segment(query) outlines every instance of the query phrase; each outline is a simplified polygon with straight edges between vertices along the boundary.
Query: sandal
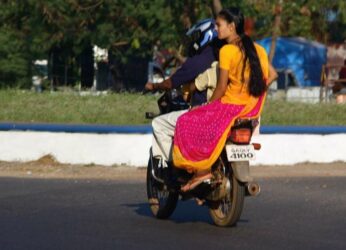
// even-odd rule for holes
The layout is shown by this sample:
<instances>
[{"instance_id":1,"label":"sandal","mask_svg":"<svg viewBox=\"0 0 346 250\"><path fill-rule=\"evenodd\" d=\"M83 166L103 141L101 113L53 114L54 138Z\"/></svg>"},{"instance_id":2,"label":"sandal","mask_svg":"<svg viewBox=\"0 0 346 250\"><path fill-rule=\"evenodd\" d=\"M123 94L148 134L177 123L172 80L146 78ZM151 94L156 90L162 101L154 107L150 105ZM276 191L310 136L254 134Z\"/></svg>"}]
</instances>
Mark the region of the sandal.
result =
<instances>
[{"instance_id":1,"label":"sandal","mask_svg":"<svg viewBox=\"0 0 346 250\"><path fill-rule=\"evenodd\" d=\"M209 179L211 179L212 175L209 171L207 174L201 175L196 175L183 186L181 187L181 191L184 192L190 191L192 190L203 182Z\"/></svg>"}]
</instances>

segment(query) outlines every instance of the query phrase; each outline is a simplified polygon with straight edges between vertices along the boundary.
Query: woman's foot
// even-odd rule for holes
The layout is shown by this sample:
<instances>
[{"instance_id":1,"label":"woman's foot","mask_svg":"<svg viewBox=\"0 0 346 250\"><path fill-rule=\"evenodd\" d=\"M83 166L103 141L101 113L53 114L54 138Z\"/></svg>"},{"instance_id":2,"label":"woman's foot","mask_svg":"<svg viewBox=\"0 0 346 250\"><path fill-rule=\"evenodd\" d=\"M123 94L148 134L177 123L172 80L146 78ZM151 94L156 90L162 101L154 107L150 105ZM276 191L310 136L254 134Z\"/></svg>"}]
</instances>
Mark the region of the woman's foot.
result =
<instances>
[{"instance_id":1,"label":"woman's foot","mask_svg":"<svg viewBox=\"0 0 346 250\"><path fill-rule=\"evenodd\" d=\"M208 172L204 172L196 173L185 185L181 187L181 191L184 192L186 192L192 190L204 181L210 179L211 179L212 175L209 171Z\"/></svg>"},{"instance_id":2,"label":"woman's foot","mask_svg":"<svg viewBox=\"0 0 346 250\"><path fill-rule=\"evenodd\" d=\"M202 206L204 204L205 200L203 199L195 198L195 199L197 203L197 205Z\"/></svg>"}]
</instances>

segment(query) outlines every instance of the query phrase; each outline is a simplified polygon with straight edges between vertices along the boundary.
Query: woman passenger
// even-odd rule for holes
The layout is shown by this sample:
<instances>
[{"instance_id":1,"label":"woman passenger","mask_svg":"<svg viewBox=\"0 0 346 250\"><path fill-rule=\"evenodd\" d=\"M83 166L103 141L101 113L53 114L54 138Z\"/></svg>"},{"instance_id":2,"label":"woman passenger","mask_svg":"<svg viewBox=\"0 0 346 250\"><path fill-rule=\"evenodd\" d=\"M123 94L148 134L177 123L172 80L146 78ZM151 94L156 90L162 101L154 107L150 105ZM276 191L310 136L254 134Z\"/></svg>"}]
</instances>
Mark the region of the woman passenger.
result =
<instances>
[{"instance_id":1,"label":"woman passenger","mask_svg":"<svg viewBox=\"0 0 346 250\"><path fill-rule=\"evenodd\" d=\"M184 114L178 119L175 131L174 139L173 156L174 166L195 174L188 183L180 189L184 192L192 189L198 185L204 180L211 178L211 168L214 162L217 160L223 149L230 129L236 119L242 117L255 118L259 116L263 105L267 88L267 81L269 69L268 57L264 48L252 41L251 38L244 33L244 17L238 8L223 9L218 15L216 21L217 30L219 39L225 40L228 43L221 48L219 56L219 79L215 90L208 104L192 110Z\"/></svg>"}]
</instances>

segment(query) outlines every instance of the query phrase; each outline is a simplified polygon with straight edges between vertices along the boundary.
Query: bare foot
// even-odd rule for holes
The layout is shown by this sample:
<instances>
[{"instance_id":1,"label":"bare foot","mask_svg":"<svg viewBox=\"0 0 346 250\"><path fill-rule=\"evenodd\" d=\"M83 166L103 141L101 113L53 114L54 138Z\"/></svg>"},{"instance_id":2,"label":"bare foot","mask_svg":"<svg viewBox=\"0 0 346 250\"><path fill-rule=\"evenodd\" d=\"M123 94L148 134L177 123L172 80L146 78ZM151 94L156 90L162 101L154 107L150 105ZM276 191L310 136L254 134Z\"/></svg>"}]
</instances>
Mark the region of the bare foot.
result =
<instances>
[{"instance_id":1,"label":"bare foot","mask_svg":"<svg viewBox=\"0 0 346 250\"><path fill-rule=\"evenodd\" d=\"M212 176L213 175L209 172L201 174L197 174L183 186L181 187L181 191L184 192L185 192L189 191L193 189L204 181L210 179Z\"/></svg>"}]
</instances>

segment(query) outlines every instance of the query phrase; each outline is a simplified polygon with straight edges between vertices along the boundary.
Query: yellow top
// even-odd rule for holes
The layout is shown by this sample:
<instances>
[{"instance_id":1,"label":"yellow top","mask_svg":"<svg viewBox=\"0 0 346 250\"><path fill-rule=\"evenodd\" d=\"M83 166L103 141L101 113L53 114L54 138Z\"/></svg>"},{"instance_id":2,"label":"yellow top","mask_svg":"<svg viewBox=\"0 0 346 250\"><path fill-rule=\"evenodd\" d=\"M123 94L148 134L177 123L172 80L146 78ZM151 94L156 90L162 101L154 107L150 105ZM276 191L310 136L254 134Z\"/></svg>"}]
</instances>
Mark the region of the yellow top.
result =
<instances>
[{"instance_id":1,"label":"yellow top","mask_svg":"<svg viewBox=\"0 0 346 250\"><path fill-rule=\"evenodd\" d=\"M241 75L242 71L242 53L236 45L224 45L220 51L219 67L229 71L229 77L230 83L229 83L225 94L221 99L222 103L241 105L245 105L241 112L236 116L232 120L224 131L209 158L197 161L186 159L181 152L179 147L174 143L173 152L173 159L175 167L183 168L190 172L210 169L212 165L220 155L226 142L228 134L236 118L245 116L248 118L256 118L260 115L264 102L266 94L265 94L260 98L251 96L248 91L248 86L242 83L242 79ZM263 73L263 77L267 80L269 72L269 66L267 54L263 47L255 44L255 46L260 62ZM244 73L244 83L249 81L250 68L247 64ZM252 115L251 111L258 105L260 105L258 111Z\"/></svg>"},{"instance_id":2,"label":"yellow top","mask_svg":"<svg viewBox=\"0 0 346 250\"><path fill-rule=\"evenodd\" d=\"M219 68L229 71L229 81L227 89L225 95L221 99L222 103L229 103L242 105L248 104L251 98L250 94L249 94L247 82L249 81L250 68L249 61L247 61L244 73L244 82L243 84L242 79L243 57L245 56L241 51L237 45L227 44L222 47L220 51L220 58L219 60L220 64ZM269 72L268 57L266 52L264 48L258 44L254 43L260 62L264 78L267 79Z\"/></svg>"}]
</instances>

